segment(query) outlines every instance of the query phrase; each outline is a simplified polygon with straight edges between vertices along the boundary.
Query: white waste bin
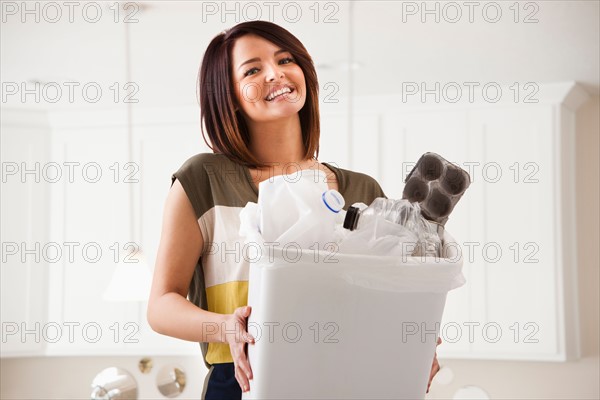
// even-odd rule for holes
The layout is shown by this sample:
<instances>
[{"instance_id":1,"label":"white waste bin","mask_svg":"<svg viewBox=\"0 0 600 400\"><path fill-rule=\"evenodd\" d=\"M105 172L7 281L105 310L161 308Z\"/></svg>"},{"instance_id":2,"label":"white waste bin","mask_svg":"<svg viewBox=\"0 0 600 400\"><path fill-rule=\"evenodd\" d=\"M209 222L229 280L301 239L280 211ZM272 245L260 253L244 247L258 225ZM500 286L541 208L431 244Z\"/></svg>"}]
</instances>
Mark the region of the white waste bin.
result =
<instances>
[{"instance_id":1,"label":"white waste bin","mask_svg":"<svg viewBox=\"0 0 600 400\"><path fill-rule=\"evenodd\" d=\"M248 355L254 377L250 382L250 391L242 395L246 399L348 399L357 398L424 399L440 328L447 292L464 284L462 272L462 251L447 231L444 235L443 258L366 256L297 249L292 243L282 247L258 247L250 266L248 305L253 306L247 329L256 339L256 344L248 346Z\"/></svg>"}]
</instances>

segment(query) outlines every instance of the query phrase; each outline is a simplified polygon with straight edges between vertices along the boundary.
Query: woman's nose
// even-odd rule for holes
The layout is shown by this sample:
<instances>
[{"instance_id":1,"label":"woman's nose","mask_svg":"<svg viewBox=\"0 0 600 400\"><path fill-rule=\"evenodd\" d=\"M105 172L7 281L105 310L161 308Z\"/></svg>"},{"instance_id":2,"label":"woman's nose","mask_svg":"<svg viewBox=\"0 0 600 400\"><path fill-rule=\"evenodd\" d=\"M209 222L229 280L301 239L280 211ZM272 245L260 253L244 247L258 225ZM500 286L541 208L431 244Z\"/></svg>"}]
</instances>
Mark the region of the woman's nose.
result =
<instances>
[{"instance_id":1,"label":"woman's nose","mask_svg":"<svg viewBox=\"0 0 600 400\"><path fill-rule=\"evenodd\" d=\"M270 64L267 70L266 77L267 81L274 81L272 80L280 79L284 77L284 75L283 71L279 65L275 64Z\"/></svg>"}]
</instances>

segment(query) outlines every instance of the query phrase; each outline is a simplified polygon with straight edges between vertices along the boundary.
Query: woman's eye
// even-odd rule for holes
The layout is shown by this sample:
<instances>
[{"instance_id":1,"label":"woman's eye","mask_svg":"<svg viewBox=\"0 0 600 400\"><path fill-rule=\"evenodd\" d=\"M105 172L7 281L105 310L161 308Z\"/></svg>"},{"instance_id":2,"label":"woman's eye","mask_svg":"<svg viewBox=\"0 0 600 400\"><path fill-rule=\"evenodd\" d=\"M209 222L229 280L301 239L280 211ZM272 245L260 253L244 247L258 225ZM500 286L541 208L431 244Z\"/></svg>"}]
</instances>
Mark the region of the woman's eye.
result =
<instances>
[{"instance_id":1,"label":"woman's eye","mask_svg":"<svg viewBox=\"0 0 600 400\"><path fill-rule=\"evenodd\" d=\"M250 76L255 74L258 70L259 72L259 68L255 67L254 67L244 72L244 77ZM291 57L287 57L282 59L278 62L281 64L288 64L296 61Z\"/></svg>"},{"instance_id":2,"label":"woman's eye","mask_svg":"<svg viewBox=\"0 0 600 400\"><path fill-rule=\"evenodd\" d=\"M244 76L248 76L253 75L255 70L258 71L258 68L254 67L255 68L248 69L244 74Z\"/></svg>"},{"instance_id":3,"label":"woman's eye","mask_svg":"<svg viewBox=\"0 0 600 400\"><path fill-rule=\"evenodd\" d=\"M287 57L279 61L282 63L286 64L292 62L296 61L294 59L290 57Z\"/></svg>"}]
</instances>

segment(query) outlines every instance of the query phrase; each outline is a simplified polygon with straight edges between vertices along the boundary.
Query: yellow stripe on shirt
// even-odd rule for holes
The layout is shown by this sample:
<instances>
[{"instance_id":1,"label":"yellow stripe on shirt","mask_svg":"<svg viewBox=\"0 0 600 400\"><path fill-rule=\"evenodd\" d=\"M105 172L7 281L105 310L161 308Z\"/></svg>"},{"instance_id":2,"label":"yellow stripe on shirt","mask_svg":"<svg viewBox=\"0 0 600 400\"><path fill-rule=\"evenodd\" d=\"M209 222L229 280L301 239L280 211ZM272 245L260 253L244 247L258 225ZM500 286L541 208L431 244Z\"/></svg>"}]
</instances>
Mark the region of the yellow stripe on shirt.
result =
<instances>
[{"instance_id":1,"label":"yellow stripe on shirt","mask_svg":"<svg viewBox=\"0 0 600 400\"><path fill-rule=\"evenodd\" d=\"M232 314L236 308L246 305L248 297L248 281L235 281L208 287L206 289L208 308L209 311L222 314ZM225 343L221 343L209 342L206 360L209 364L213 364L233 362L229 345Z\"/></svg>"}]
</instances>

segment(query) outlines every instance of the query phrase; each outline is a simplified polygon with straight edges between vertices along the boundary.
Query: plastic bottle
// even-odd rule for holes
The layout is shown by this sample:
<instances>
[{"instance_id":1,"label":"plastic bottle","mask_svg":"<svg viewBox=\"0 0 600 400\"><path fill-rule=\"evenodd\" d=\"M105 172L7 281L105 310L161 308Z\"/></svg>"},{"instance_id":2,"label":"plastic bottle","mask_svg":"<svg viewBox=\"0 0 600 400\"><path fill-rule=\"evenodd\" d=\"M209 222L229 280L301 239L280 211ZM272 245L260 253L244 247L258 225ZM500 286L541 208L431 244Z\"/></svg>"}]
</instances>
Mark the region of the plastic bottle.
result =
<instances>
[{"instance_id":1,"label":"plastic bottle","mask_svg":"<svg viewBox=\"0 0 600 400\"><path fill-rule=\"evenodd\" d=\"M260 210L260 230L265 242L277 242L280 247L293 243L303 249L327 249L327 244L334 241L334 232L337 216L345 205L342 195L336 190L330 190L325 182L325 173L319 170L302 170L295 174L277 176L270 180L264 181L259 184L259 194L258 203Z\"/></svg>"},{"instance_id":2,"label":"plastic bottle","mask_svg":"<svg viewBox=\"0 0 600 400\"><path fill-rule=\"evenodd\" d=\"M371 222L376 218L380 218L393 223L401 225L405 227L415 234L418 239L415 249L412 255L417 256L423 255L430 256L439 256L441 251L441 234L440 229L444 228L440 225L426 220L422 215L418 203L412 203L405 199L398 200L382 198L377 198L367 207L362 209L358 207L352 206L348 208L344 222L343 227L352 231L356 229L364 229L368 226L374 226Z\"/></svg>"}]
</instances>

